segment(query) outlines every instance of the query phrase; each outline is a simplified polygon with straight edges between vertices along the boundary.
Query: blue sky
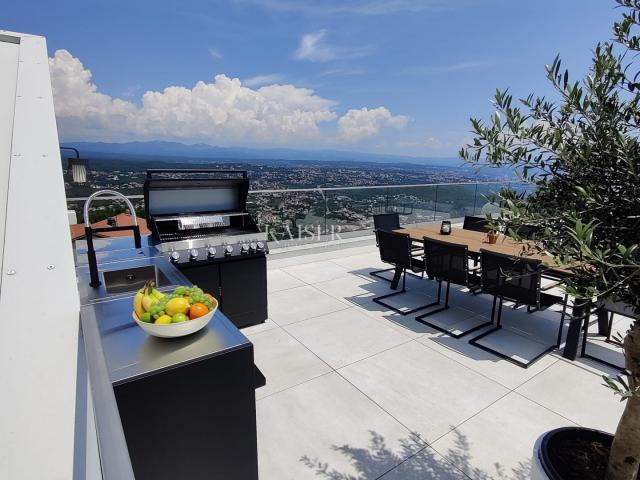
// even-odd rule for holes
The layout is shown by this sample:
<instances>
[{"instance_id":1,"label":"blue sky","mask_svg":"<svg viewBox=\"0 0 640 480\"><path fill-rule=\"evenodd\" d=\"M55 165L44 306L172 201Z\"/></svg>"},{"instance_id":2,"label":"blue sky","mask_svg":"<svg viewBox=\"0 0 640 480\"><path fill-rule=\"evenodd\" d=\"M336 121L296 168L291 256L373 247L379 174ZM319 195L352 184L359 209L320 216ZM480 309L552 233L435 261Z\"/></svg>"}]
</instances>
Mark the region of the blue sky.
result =
<instances>
[{"instance_id":1,"label":"blue sky","mask_svg":"<svg viewBox=\"0 0 640 480\"><path fill-rule=\"evenodd\" d=\"M515 95L549 92L543 65L552 61L558 52L575 76L584 74L595 42L610 39L612 22L621 15L611 0L538 0L534 2L499 0L376 0L338 1L254 0L157 2L143 1L93 1L37 2L26 0L4 4L0 28L47 36L60 134L64 140L97 140L116 141L160 139L242 146L289 146L299 148L333 148L426 156L453 156L469 136L469 116L488 117L492 111L490 100L495 89L509 87Z\"/></svg>"}]
</instances>

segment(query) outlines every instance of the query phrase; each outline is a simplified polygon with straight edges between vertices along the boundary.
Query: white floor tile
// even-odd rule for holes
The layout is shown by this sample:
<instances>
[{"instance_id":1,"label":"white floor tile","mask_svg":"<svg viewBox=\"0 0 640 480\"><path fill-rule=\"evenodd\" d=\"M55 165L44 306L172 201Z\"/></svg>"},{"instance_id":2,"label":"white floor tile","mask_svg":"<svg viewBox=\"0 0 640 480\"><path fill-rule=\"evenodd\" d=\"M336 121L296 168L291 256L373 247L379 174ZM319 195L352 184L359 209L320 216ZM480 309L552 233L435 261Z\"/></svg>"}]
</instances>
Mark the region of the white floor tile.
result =
<instances>
[{"instance_id":1,"label":"white floor tile","mask_svg":"<svg viewBox=\"0 0 640 480\"><path fill-rule=\"evenodd\" d=\"M351 305L356 304L360 304L374 297L382 295L391 292L388 283L379 281L365 274L366 275L352 275L346 276L320 283L314 284L315 287L328 294Z\"/></svg>"},{"instance_id":2,"label":"white floor tile","mask_svg":"<svg viewBox=\"0 0 640 480\"><path fill-rule=\"evenodd\" d=\"M348 308L346 304L330 296L311 286L307 285L300 287L281 291L270 294L268 300L269 315L278 325L282 326L297 322L328 313Z\"/></svg>"},{"instance_id":3,"label":"white floor tile","mask_svg":"<svg viewBox=\"0 0 640 480\"><path fill-rule=\"evenodd\" d=\"M434 333L423 335L418 341L424 345L437 351L468 368L489 378L512 390L557 361L557 357L550 355L543 357L527 369L522 368L474 346L468 343L468 338L484 331L480 330L458 339L441 333Z\"/></svg>"},{"instance_id":4,"label":"white floor tile","mask_svg":"<svg viewBox=\"0 0 640 480\"><path fill-rule=\"evenodd\" d=\"M530 478L531 461L533 446L537 437L546 431L563 426L572 425L567 420L515 393L510 393L434 443L432 447L472 478L504 480L520 480Z\"/></svg>"},{"instance_id":5,"label":"white floor tile","mask_svg":"<svg viewBox=\"0 0 640 480\"><path fill-rule=\"evenodd\" d=\"M609 432L614 432L625 404L609 389L603 386L604 381L600 376L581 368L577 364L562 360L557 362L549 368L520 387L516 391L542 405L585 427L600 429Z\"/></svg>"},{"instance_id":6,"label":"white floor tile","mask_svg":"<svg viewBox=\"0 0 640 480\"><path fill-rule=\"evenodd\" d=\"M409 459L382 477L381 480L430 480L434 479L441 480L468 480L470 479L451 463L446 460L432 448L426 447L425 449L413 457Z\"/></svg>"},{"instance_id":7,"label":"white floor tile","mask_svg":"<svg viewBox=\"0 0 640 480\"><path fill-rule=\"evenodd\" d=\"M280 269L274 269L272 270L268 270L267 275L268 292L270 293L306 285L305 283Z\"/></svg>"},{"instance_id":8,"label":"white floor tile","mask_svg":"<svg viewBox=\"0 0 640 480\"><path fill-rule=\"evenodd\" d=\"M241 329L241 331L245 336L250 337L258 333L276 328L279 326L271 319L267 319L266 321L260 324L254 325L247 327Z\"/></svg>"},{"instance_id":9,"label":"white floor tile","mask_svg":"<svg viewBox=\"0 0 640 480\"><path fill-rule=\"evenodd\" d=\"M342 375L411 430L420 434L423 439L429 442L436 439L489 405L508 392L506 388L472 371L444 356L416 342L410 342L348 366L338 371Z\"/></svg>"},{"instance_id":10,"label":"white floor tile","mask_svg":"<svg viewBox=\"0 0 640 480\"><path fill-rule=\"evenodd\" d=\"M283 270L287 273L309 284L319 283L341 277L349 274L347 269L327 260L325 261L320 261L302 265L298 265L284 268Z\"/></svg>"},{"instance_id":11,"label":"white floor tile","mask_svg":"<svg viewBox=\"0 0 640 480\"><path fill-rule=\"evenodd\" d=\"M256 398L260 399L272 394L286 389L331 371L327 365L281 328L277 328L254 335L250 338L254 346L255 364L266 377L266 385L256 390Z\"/></svg>"},{"instance_id":12,"label":"white floor tile","mask_svg":"<svg viewBox=\"0 0 640 480\"><path fill-rule=\"evenodd\" d=\"M257 420L260 480L297 480L327 478L337 478L372 479L377 478L425 446L412 437L407 430L355 388L335 373L330 373L257 402Z\"/></svg>"},{"instance_id":13,"label":"white floor tile","mask_svg":"<svg viewBox=\"0 0 640 480\"><path fill-rule=\"evenodd\" d=\"M357 361L384 350L408 341L408 337L400 333L353 308L349 308L294 324L286 327L289 332L322 359L334 368L338 368Z\"/></svg>"}]
</instances>

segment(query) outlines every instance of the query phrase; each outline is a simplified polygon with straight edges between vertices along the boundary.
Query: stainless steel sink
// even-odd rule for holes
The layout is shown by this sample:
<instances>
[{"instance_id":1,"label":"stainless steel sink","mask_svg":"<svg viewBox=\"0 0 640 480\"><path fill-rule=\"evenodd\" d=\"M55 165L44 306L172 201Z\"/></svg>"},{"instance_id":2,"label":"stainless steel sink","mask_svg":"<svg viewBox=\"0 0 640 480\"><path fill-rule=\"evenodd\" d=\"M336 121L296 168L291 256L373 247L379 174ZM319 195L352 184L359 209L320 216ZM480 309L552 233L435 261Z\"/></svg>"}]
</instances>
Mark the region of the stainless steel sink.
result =
<instances>
[{"instance_id":1,"label":"stainless steel sink","mask_svg":"<svg viewBox=\"0 0 640 480\"><path fill-rule=\"evenodd\" d=\"M148 265L117 270L107 270L103 272L104 284L106 290L109 295L130 292L138 290L144 286L146 282L153 281L156 287L161 287L171 285L171 283L164 273L156 265Z\"/></svg>"}]
</instances>

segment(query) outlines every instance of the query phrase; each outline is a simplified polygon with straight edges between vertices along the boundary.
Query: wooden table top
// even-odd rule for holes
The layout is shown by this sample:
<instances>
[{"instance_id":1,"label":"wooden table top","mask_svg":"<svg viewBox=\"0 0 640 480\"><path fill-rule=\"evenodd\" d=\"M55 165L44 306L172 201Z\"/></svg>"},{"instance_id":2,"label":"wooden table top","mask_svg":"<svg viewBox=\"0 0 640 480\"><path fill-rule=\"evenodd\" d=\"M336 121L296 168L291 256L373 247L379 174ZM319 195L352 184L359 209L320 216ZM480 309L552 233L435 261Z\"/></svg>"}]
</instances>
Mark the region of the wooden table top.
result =
<instances>
[{"instance_id":1,"label":"wooden table top","mask_svg":"<svg viewBox=\"0 0 640 480\"><path fill-rule=\"evenodd\" d=\"M489 244L486 240L486 233L469 230L465 230L461 228L451 228L451 234L447 235L440 234L440 224L432 224L422 227L412 227L395 230L400 233L408 234L414 242L422 242L424 237L468 246L467 247L469 252L479 254L481 249L503 254L518 256L522 254L525 247L524 243L515 241L501 234L499 235L496 244ZM541 254L530 254L526 257L542 260L544 264L555 269L564 270L557 267L552 256Z\"/></svg>"}]
</instances>

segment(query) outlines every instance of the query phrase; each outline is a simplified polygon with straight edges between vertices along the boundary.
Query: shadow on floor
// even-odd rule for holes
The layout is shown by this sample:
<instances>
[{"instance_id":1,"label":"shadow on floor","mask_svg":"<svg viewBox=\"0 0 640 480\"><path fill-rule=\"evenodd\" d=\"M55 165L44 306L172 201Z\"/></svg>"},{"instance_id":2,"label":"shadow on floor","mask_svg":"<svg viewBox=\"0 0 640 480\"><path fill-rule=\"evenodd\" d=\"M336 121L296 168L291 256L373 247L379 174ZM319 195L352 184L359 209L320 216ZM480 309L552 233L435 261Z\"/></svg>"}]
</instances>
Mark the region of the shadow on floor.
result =
<instances>
[{"instance_id":1,"label":"shadow on floor","mask_svg":"<svg viewBox=\"0 0 640 480\"><path fill-rule=\"evenodd\" d=\"M465 436L454 430L455 440L455 447L449 449L441 456L423 442L417 434L413 433L405 439L401 440L399 449L393 450L387 446L385 438L376 432L371 431L371 438L368 447L355 447L348 445L332 446L333 450L345 456L357 472L356 474L341 472L320 459L303 456L300 460L320 478L330 480L372 480L377 479L388 480L454 480L471 478L475 480L525 480L530 478L531 461L520 462L516 468L506 469L498 463L493 463L493 471L489 472L472 466L469 450L469 444Z\"/></svg>"}]
</instances>

